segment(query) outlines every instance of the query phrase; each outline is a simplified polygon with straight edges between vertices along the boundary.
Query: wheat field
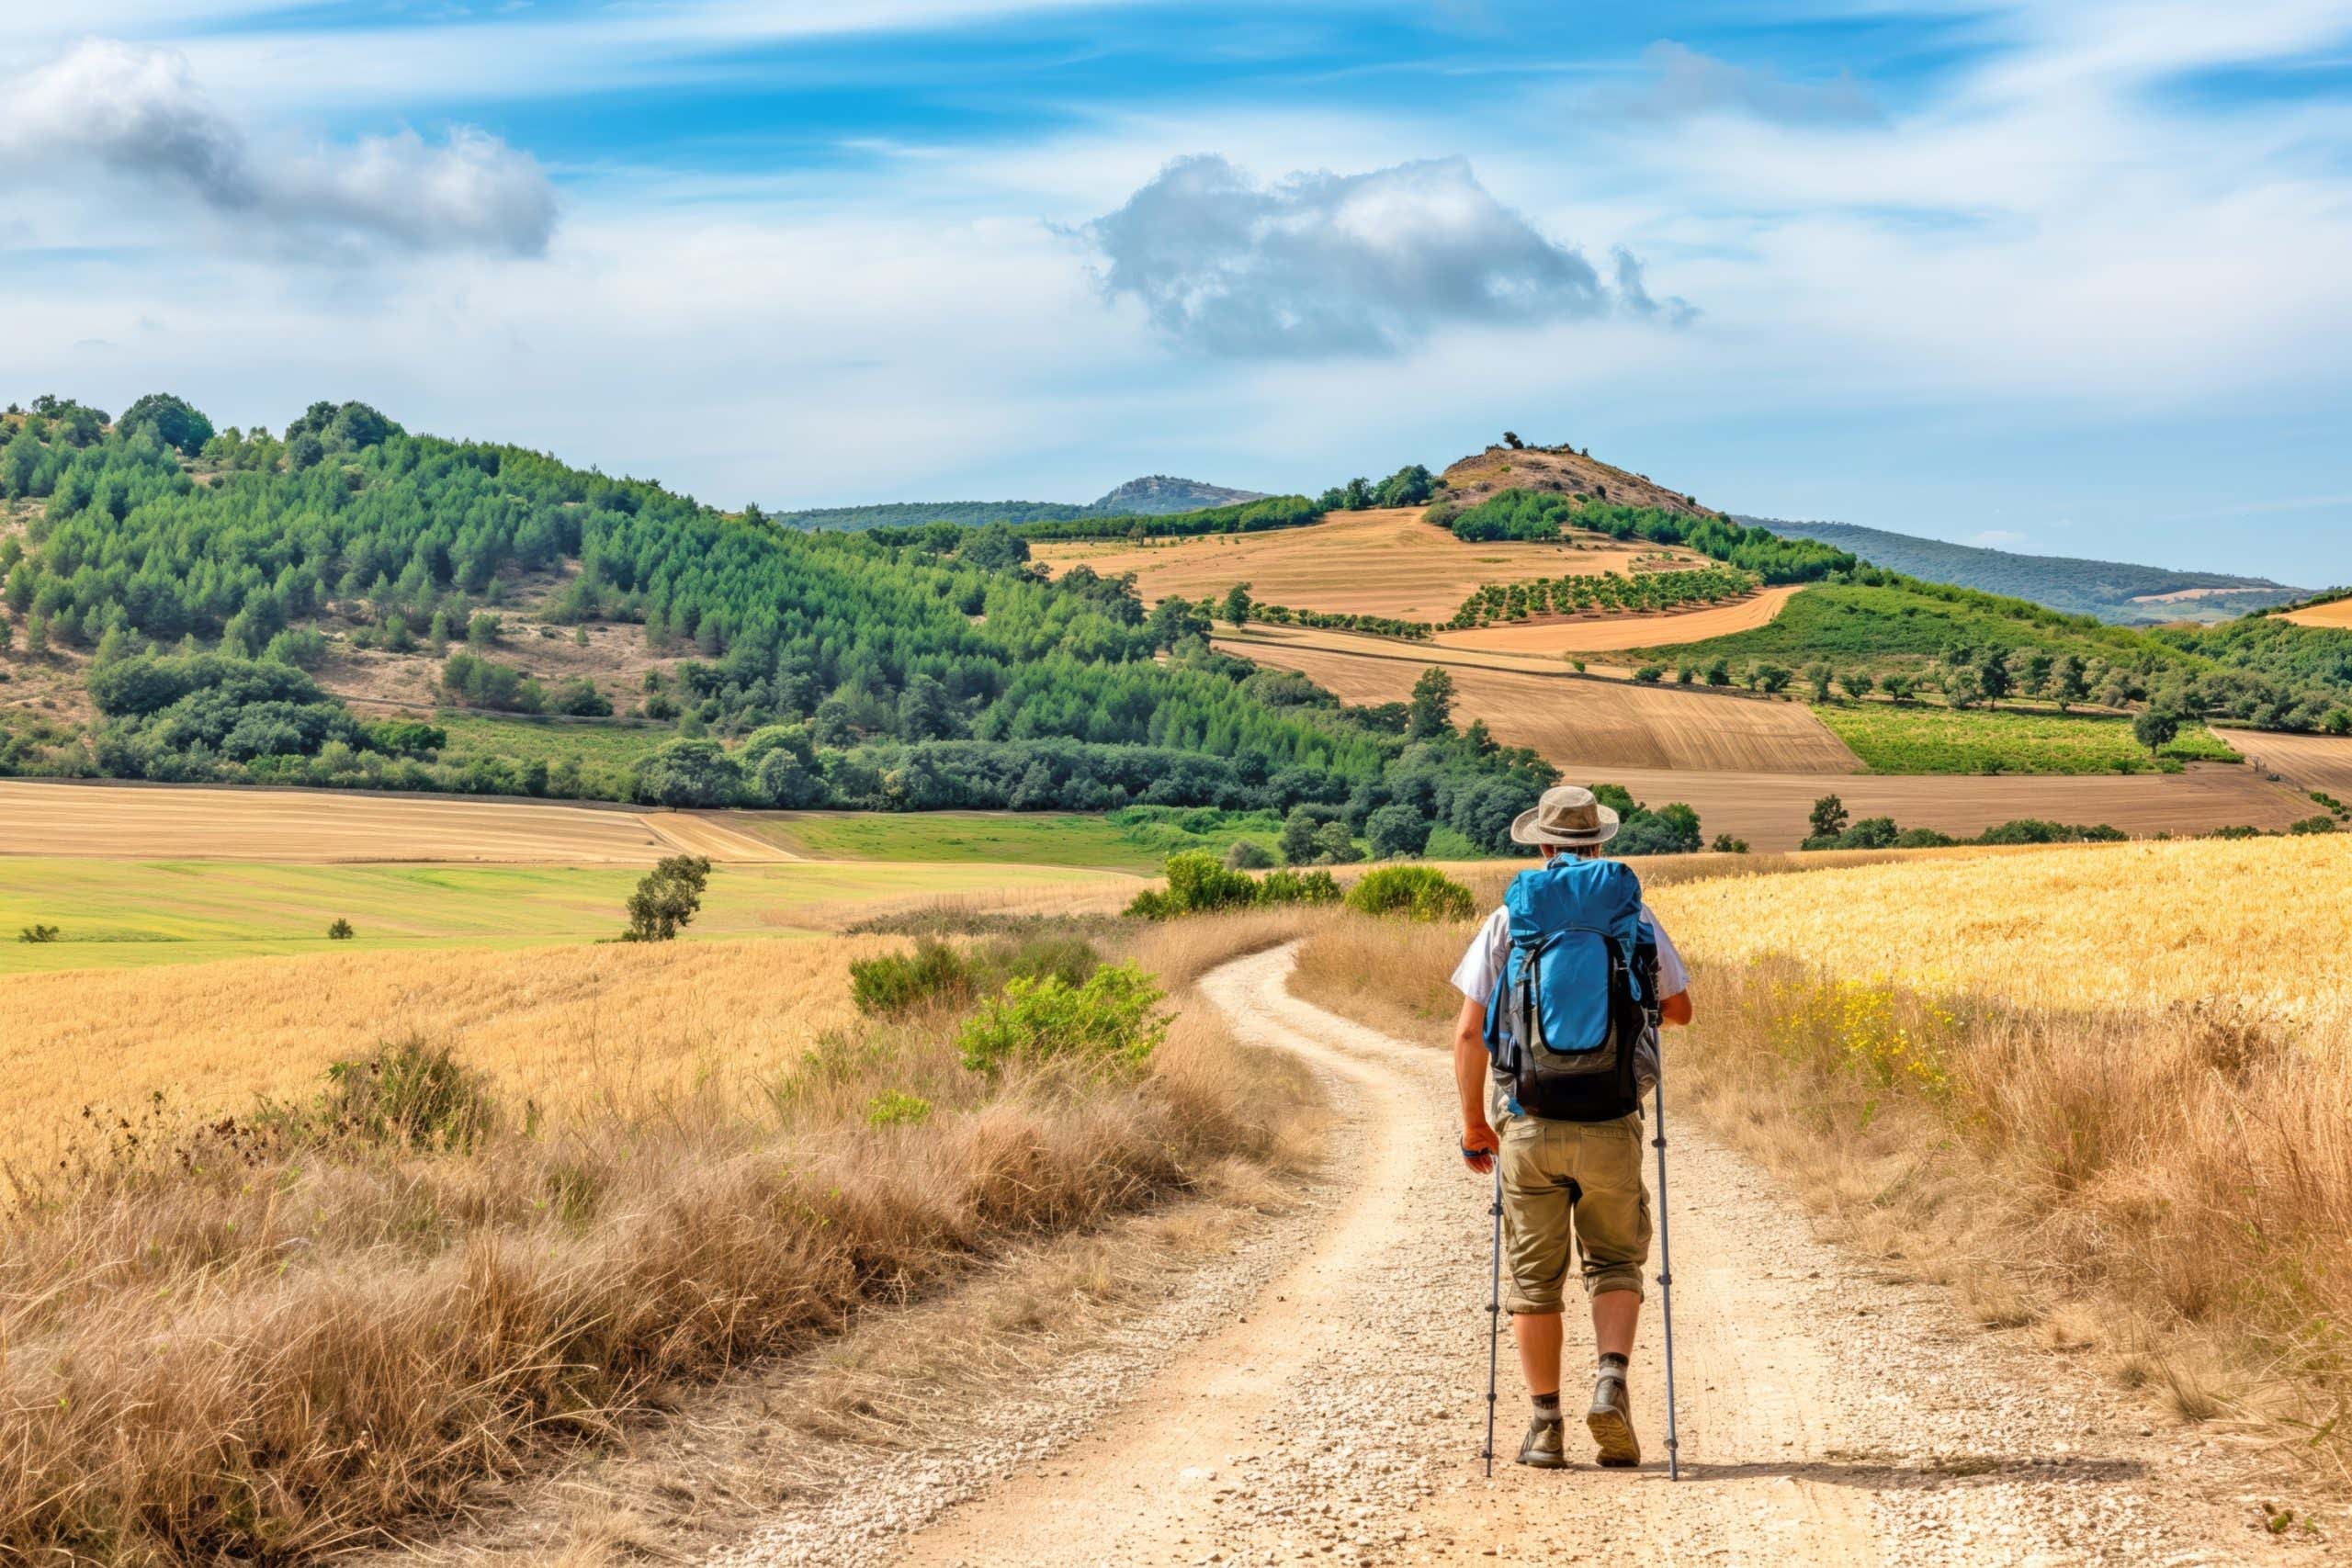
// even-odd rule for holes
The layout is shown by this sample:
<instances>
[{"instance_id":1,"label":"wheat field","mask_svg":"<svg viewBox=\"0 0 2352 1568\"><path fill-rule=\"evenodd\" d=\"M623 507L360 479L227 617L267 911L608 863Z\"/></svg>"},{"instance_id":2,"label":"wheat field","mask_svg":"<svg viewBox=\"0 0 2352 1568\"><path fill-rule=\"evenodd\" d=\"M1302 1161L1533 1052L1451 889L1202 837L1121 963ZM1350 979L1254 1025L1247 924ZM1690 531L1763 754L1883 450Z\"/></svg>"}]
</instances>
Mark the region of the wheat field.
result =
<instances>
[{"instance_id":1,"label":"wheat field","mask_svg":"<svg viewBox=\"0 0 2352 1568\"><path fill-rule=\"evenodd\" d=\"M1057 573L1081 562L1105 576L1134 572L1146 603L1174 594L1193 598L1221 593L1235 582L1248 582L1256 600L1297 608L1438 622L1449 619L1471 592L1487 583L1614 572L1631 574L1637 558L1668 558L1690 568L1711 564L1694 552L1646 544L1625 545L1599 535L1578 535L1570 542L1554 545L1502 541L1469 545L1422 520L1422 508L1331 513L1323 522L1300 528L1142 543L1121 541L1039 544L1033 558Z\"/></svg>"},{"instance_id":2,"label":"wheat field","mask_svg":"<svg viewBox=\"0 0 2352 1568\"><path fill-rule=\"evenodd\" d=\"M2352 1021L2352 834L2239 840L2149 842L1906 861L1788 877L1691 881L1658 890L1656 901L1679 942L1700 955L1732 961L1782 954L1850 979L1889 979L1940 992L1991 991L2018 1005L2068 1009L2161 1006L2197 998L2228 998L2307 1029L2344 1031Z\"/></svg>"},{"instance_id":3,"label":"wheat field","mask_svg":"<svg viewBox=\"0 0 2352 1568\"><path fill-rule=\"evenodd\" d=\"M20 1159L76 1125L85 1104L130 1113L160 1089L172 1105L197 1113L242 1109L259 1094L283 1098L312 1090L328 1064L410 1035L449 1045L519 1099L583 1102L605 1092L682 1089L707 1077L756 1076L792 1062L820 1032L850 1022L847 967L852 959L905 944L892 938L859 938L594 945L514 951L388 952L242 960L142 970L25 975L0 979L0 1077L13 1087L0 1109L0 1154Z\"/></svg>"},{"instance_id":4,"label":"wheat field","mask_svg":"<svg viewBox=\"0 0 2352 1568\"><path fill-rule=\"evenodd\" d=\"M2352 598L2344 598L2287 613L2282 618L2293 624L2309 626L2335 629L2352 629Z\"/></svg>"}]
</instances>

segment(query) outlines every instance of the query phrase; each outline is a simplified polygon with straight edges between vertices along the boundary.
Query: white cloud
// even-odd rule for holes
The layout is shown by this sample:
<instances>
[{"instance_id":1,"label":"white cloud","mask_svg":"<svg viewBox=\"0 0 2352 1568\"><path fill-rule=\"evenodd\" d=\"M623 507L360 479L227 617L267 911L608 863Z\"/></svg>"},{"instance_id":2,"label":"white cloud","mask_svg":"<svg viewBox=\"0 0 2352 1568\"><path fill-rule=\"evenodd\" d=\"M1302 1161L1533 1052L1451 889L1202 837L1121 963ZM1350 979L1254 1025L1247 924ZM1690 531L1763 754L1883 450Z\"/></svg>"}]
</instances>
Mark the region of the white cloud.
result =
<instances>
[{"instance_id":1,"label":"white cloud","mask_svg":"<svg viewBox=\"0 0 2352 1568\"><path fill-rule=\"evenodd\" d=\"M1214 355L1247 357L1397 353L1444 325L1472 322L1535 322L1623 310L1645 318L1662 312L1643 287L1640 265L1629 253L1617 252L1613 289L1577 249L1550 239L1492 197L1461 157L1411 163L1359 175L1296 174L1272 186L1258 185L1223 157L1203 153L1171 162L1118 209L1080 231L1107 264L1101 281L1107 296L1139 299L1154 325L1180 344ZM1677 299L1664 309L1677 318L1688 312Z\"/></svg>"},{"instance_id":2,"label":"white cloud","mask_svg":"<svg viewBox=\"0 0 2352 1568\"><path fill-rule=\"evenodd\" d=\"M481 130L458 126L436 144L406 129L338 146L255 148L241 128L212 106L182 57L169 51L93 39L16 82L0 125L0 178L44 179L76 166L97 169L182 198L233 222L235 232L331 243L383 242L417 249L475 249L522 256L544 253L558 216L553 188L535 160Z\"/></svg>"}]
</instances>

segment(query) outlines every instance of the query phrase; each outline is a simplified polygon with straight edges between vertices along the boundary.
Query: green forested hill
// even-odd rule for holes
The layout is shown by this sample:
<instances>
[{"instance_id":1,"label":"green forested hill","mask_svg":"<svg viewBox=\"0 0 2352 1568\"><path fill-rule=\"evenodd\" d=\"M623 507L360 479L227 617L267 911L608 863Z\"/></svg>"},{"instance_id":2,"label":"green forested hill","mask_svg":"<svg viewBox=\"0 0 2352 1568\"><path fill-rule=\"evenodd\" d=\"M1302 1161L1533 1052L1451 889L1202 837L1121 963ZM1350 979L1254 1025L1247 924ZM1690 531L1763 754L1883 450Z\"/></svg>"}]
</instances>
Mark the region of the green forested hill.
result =
<instances>
[{"instance_id":1,"label":"green forested hill","mask_svg":"<svg viewBox=\"0 0 2352 1568\"><path fill-rule=\"evenodd\" d=\"M2154 624L2191 620L2219 620L2291 602L2309 592L2263 579L2165 569L2096 559L2032 555L1957 544L1848 524L1741 518L1775 533L1828 543L1880 566L1917 578L2026 600L2050 608L2119 624Z\"/></svg>"},{"instance_id":2,"label":"green forested hill","mask_svg":"<svg viewBox=\"0 0 2352 1568\"><path fill-rule=\"evenodd\" d=\"M1076 569L1051 581L1026 568L1027 543L1004 527L811 534L723 514L652 484L609 479L523 449L409 434L373 412L318 405L281 439L222 431L190 462L145 426L104 430L39 415L18 422L0 452L0 491L36 509L27 533L0 545L10 663L29 669L85 659L96 720L84 734L15 723L0 739L0 769L140 777L607 795L669 804L1104 808L1132 802L1279 809L1320 802L1357 817L1399 803L1493 848L1552 770L1447 724L1442 709L1350 711L1306 681L1211 652L1198 607L1175 599L1148 609L1130 582ZM548 626L632 626L649 649L681 660L641 702L644 714L677 725L676 738L627 763L547 755L544 733L505 756L471 737L462 763L443 758L447 737L428 722L358 718L309 673L342 646L440 658L445 690L475 708L609 714L618 690L589 681L549 694L502 663L496 641L452 649L522 579L544 585L531 614Z\"/></svg>"}]
</instances>

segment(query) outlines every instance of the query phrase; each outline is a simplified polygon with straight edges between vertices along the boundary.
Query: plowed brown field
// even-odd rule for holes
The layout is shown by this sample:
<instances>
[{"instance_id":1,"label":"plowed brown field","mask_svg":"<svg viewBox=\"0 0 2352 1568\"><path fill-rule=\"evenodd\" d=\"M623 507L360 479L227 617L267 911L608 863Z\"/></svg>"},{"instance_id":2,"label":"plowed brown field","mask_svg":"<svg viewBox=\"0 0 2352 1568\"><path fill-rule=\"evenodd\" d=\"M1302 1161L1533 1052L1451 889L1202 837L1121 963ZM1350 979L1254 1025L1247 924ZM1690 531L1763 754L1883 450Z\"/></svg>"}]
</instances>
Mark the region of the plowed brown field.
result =
<instances>
[{"instance_id":1,"label":"plowed brown field","mask_svg":"<svg viewBox=\"0 0 2352 1568\"><path fill-rule=\"evenodd\" d=\"M1792 849L1804 839L1812 803L1823 795L1838 794L1852 818L1889 816L1900 826L1930 828L1957 836L1970 836L2011 819L2033 818L2072 824L2107 824L2136 836L2199 834L2222 826L2246 825L2276 829L2315 810L2308 800L2238 764L2190 764L2181 774L2087 775L1850 775L1569 767L1570 781L1619 783L1648 805L1681 800L1698 810L1707 837L1726 831L1760 852Z\"/></svg>"},{"instance_id":2,"label":"plowed brown field","mask_svg":"<svg viewBox=\"0 0 2352 1568\"><path fill-rule=\"evenodd\" d=\"M779 862L798 858L712 818L684 812L639 813L560 804L249 788L107 786L0 780L0 854L308 863L480 862L644 865L684 850L730 862Z\"/></svg>"},{"instance_id":3,"label":"plowed brown field","mask_svg":"<svg viewBox=\"0 0 2352 1568\"><path fill-rule=\"evenodd\" d=\"M2212 732L2260 767L2277 773L2299 789L2322 791L2352 801L2352 737L2324 736L2218 728Z\"/></svg>"},{"instance_id":4,"label":"plowed brown field","mask_svg":"<svg viewBox=\"0 0 2352 1568\"><path fill-rule=\"evenodd\" d=\"M1225 650L1274 666L1298 670L1351 704L1403 701L1424 669L1446 663L1456 685L1456 719L1482 718L1504 744L1530 746L1563 765L1830 773L1859 770L1859 761L1803 705L1750 699L1684 689L1493 669L1419 656L1408 644L1372 644L1394 653L1350 653L1274 637L1218 638Z\"/></svg>"},{"instance_id":5,"label":"plowed brown field","mask_svg":"<svg viewBox=\"0 0 2352 1568\"><path fill-rule=\"evenodd\" d=\"M1692 551L1626 545L1592 534L1558 545L1499 542L1470 545L1422 521L1421 508L1337 513L1308 527L1142 544L1121 541L1040 544L1034 558L1057 572L1081 562L1108 576L1133 571L1147 603L1171 595L1199 598L1247 581L1256 600L1298 608L1439 622L1449 619L1473 590L1487 583L1630 570L1636 556L1666 554L1692 568L1710 564Z\"/></svg>"}]
</instances>

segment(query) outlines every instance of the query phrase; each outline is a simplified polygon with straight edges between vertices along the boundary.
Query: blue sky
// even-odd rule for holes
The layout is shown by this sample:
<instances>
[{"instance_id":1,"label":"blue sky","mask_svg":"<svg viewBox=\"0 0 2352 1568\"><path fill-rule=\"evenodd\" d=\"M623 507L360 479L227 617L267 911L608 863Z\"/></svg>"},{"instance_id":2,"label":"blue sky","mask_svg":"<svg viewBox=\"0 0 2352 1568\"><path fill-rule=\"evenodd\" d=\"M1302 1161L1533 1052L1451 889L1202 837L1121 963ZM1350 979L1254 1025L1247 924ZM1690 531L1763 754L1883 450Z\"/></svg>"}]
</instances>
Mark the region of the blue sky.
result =
<instances>
[{"instance_id":1,"label":"blue sky","mask_svg":"<svg viewBox=\"0 0 2352 1568\"><path fill-rule=\"evenodd\" d=\"M515 440L735 505L969 498L1083 499L1148 470L1282 491L1460 456L1504 430L1577 444L1743 513L1836 519L2017 548L2256 571L2313 586L2352 579L2352 3L1519 5L1505 0L1173 6L966 0L85 0L16 21L0 42L0 397L53 389L116 406L155 386L187 394L223 423L281 424L314 397L366 397L414 428Z\"/></svg>"}]
</instances>

